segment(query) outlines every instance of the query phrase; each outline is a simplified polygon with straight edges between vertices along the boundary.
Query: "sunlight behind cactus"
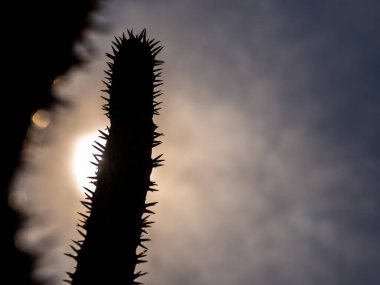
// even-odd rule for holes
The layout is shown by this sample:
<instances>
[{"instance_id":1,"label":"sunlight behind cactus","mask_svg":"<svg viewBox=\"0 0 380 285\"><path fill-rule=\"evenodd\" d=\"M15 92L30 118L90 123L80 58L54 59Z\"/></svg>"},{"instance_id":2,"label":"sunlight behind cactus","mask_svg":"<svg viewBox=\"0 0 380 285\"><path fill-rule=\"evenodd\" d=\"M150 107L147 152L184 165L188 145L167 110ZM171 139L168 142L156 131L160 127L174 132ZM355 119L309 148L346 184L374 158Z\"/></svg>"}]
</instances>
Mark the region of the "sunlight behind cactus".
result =
<instances>
[{"instance_id":1,"label":"sunlight behind cactus","mask_svg":"<svg viewBox=\"0 0 380 285\"><path fill-rule=\"evenodd\" d=\"M79 138L75 144L74 155L72 162L72 168L75 179L78 184L78 188L82 193L86 191L84 187L89 188L93 190L94 186L91 182L87 177L95 175L97 169L96 165L95 165L90 162L93 158L93 155L100 155L102 152L98 149L91 149L91 147L98 136L98 132L92 132Z\"/></svg>"},{"instance_id":2,"label":"sunlight behind cactus","mask_svg":"<svg viewBox=\"0 0 380 285\"><path fill-rule=\"evenodd\" d=\"M152 159L152 148L160 144L157 138L163 134L156 132L157 127L153 121L153 116L158 114L160 102L155 101L161 95L160 91L154 90L163 83L159 78L161 74L159 66L163 63L155 58L162 48L157 41L147 39L145 29L139 34L134 36L133 31L128 31L128 36L115 37L112 48L114 54L106 54L112 60L108 64L106 90L102 90L110 96L103 98L107 101L103 107L110 122L110 126L105 130L100 130L100 138L104 141L95 141L93 147L102 154L94 155L94 163L98 168L95 176L90 178L95 186L95 191L87 189L86 198L82 203L88 210L84 213L80 213L83 218L78 225L78 230L83 236L83 240L74 242L72 248L74 252L65 254L74 258L77 263L76 269L65 281L72 284L139 284L137 278L145 274L141 272L135 272L136 266L144 261L146 254L147 229L152 223L148 218L153 213L150 208L157 203L146 203L147 191L154 191L155 182L151 181L150 176L153 168L160 166L162 162L161 155Z\"/></svg>"}]
</instances>

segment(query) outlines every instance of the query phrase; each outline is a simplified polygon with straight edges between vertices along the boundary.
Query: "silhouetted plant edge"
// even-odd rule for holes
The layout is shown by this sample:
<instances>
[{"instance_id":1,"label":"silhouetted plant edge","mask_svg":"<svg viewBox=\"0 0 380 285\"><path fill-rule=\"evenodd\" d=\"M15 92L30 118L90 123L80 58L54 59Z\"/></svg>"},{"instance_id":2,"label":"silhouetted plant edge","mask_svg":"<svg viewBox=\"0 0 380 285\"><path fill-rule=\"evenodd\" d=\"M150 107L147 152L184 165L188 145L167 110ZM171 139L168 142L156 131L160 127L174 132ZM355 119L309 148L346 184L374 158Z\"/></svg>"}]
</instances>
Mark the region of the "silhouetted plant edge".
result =
<instances>
[{"instance_id":1,"label":"silhouetted plant edge","mask_svg":"<svg viewBox=\"0 0 380 285\"><path fill-rule=\"evenodd\" d=\"M63 76L72 68L80 66L86 60L80 55L75 53L73 47L77 43L87 46L85 42L85 34L89 29L99 32L100 26L95 26L95 22L91 15L100 11L106 0L90 0L76 1L69 0L65 1L54 1L49 3L32 1L3 1L3 10L14 17L6 19L4 23L8 22L3 31L7 40L11 44L5 45L5 68L6 72L4 82L13 87L2 98L2 104L11 112L3 112L2 119L4 123L6 137L2 145L4 151L2 157L4 162L1 169L0 182L0 246L1 258L5 264L0 271L4 284L13 284L32 285L43 284L46 277L39 277L35 274L38 263L39 255L20 247L17 240L18 231L23 229L29 217L24 215L24 209L15 207L10 202L15 182L18 178L19 173L24 171L25 166L23 152L28 142L28 133L31 126L31 116L38 110L45 109L54 114L54 107L60 107L68 101L57 97L52 87L52 82L59 76ZM28 36L29 31L33 31L33 43L29 45L25 53L25 35ZM20 27L24 27L24 36L20 36Z\"/></svg>"},{"instance_id":2,"label":"silhouetted plant edge","mask_svg":"<svg viewBox=\"0 0 380 285\"><path fill-rule=\"evenodd\" d=\"M136 35L131 30L127 30L127 37L123 34L112 42L113 54L105 53L112 62L107 62L109 70L105 71L107 76L104 82L107 89L103 90L109 97L101 96L106 102L102 107L110 121L110 126L103 130L99 130L99 138L105 140L105 144L95 141L93 146L101 155L93 155L98 169L94 177L89 177L95 186L95 192L85 187L85 199L81 202L87 209L85 213L79 213L83 219L78 222L78 231L84 239L72 243L73 253L65 253L76 261L77 264L73 273L67 272L69 278L63 280L70 284L114 284L122 282L126 284L141 284L137 279L147 273L141 271L135 272L137 265L146 262L147 249L145 242L149 241L146 230L154 223L148 219L154 212L149 209L158 202L146 202L148 191L157 191L155 182L149 179L153 168L161 166L163 161L162 154L152 159L152 149L162 143L158 139L162 134L158 132L152 117L159 114L161 102L156 100L163 92L155 89L162 84L160 66L163 62L155 58L162 48L157 40L146 38L146 28Z\"/></svg>"}]
</instances>

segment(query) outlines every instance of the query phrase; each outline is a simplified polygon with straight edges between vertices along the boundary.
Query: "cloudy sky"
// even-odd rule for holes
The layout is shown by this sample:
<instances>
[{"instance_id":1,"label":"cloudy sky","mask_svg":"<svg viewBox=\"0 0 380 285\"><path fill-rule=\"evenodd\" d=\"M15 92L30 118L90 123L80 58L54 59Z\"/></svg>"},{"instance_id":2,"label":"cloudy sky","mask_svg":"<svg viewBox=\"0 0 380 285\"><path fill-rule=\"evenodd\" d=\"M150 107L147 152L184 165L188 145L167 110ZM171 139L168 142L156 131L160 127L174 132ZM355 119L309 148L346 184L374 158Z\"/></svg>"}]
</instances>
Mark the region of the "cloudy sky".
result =
<instances>
[{"instance_id":1,"label":"cloudy sky","mask_svg":"<svg viewBox=\"0 0 380 285\"><path fill-rule=\"evenodd\" d=\"M70 239L76 239L77 211L83 210L79 201L83 196L73 170L74 155L80 140L106 125L107 121L101 109L101 92L106 60L105 53L111 51L111 40L129 29L139 32L146 27L148 37L160 40L164 48L159 57L163 60L163 109L156 121L164 135L163 143L156 151L164 154L165 165L152 173L161 190L147 197L160 203L155 206L154 224L149 233L148 263L141 267L149 273L140 280L149 285L252 285L337 285L378 284L380 277L380 100L380 1L237 0L131 1L112 0L93 19L109 26L103 33L89 32L88 37L97 53L89 56L89 63L82 69L74 69L57 83L57 94L73 103L72 108L56 110L49 128L34 133L35 144L27 154L33 170L20 174L16 189L17 202L30 214L30 221L19 234L19 245L40 255L35 274L51 285L61 284L65 271L72 271L75 264L62 254L69 251Z\"/></svg>"}]
</instances>

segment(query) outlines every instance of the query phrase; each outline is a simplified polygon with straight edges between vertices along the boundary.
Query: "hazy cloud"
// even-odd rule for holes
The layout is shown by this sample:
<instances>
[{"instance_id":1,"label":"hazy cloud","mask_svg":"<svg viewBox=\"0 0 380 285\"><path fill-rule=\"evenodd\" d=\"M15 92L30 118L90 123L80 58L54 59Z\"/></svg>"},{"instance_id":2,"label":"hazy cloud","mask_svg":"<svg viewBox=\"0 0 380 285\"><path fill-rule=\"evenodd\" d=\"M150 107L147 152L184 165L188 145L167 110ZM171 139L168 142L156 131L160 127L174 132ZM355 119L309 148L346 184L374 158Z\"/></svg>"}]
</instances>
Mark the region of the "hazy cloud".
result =
<instances>
[{"instance_id":1,"label":"hazy cloud","mask_svg":"<svg viewBox=\"0 0 380 285\"><path fill-rule=\"evenodd\" d=\"M280 1L149 1L114 1L108 12L114 21L114 34L93 37L100 50L108 51L113 37L132 27L137 32L146 26L148 36L160 40L164 46L161 57L164 61L163 111L157 120L160 129L165 135L162 146L156 151L165 153L166 165L153 173L161 191L148 197L158 202L150 235L148 262L144 267L149 273L143 280L148 284L259 284L263 285L304 284L378 284L380 259L378 240L380 236L379 183L379 100L376 96L379 85L379 22L375 12L380 6L373 1L353 2L330 1L326 2L292 1L286 5ZM40 226L55 232L49 236L65 235L54 241L53 266L46 267L50 275L63 275L72 266L60 252L74 233L78 194L74 194L72 180L67 180L69 167L61 162L68 161L76 135L85 130L95 129L105 123L100 110L99 93L105 61L99 56L87 70L74 73L64 89L73 94L77 107L59 121L53 146L39 150L40 175L33 174L27 184L33 189L34 212L45 211L53 218L53 226Z\"/></svg>"}]
</instances>

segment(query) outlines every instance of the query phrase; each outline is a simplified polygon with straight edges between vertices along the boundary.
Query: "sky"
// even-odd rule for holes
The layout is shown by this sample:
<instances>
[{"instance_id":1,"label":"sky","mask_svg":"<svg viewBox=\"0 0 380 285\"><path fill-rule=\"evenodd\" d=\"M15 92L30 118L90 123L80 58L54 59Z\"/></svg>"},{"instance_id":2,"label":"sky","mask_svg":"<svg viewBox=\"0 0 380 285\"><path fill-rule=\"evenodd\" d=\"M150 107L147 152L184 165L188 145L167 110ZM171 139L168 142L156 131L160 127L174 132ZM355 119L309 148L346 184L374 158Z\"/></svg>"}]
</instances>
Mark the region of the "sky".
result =
<instances>
[{"instance_id":1,"label":"sky","mask_svg":"<svg viewBox=\"0 0 380 285\"><path fill-rule=\"evenodd\" d=\"M155 121L164 134L163 143L155 152L164 154L165 165L152 173L160 191L149 195L148 199L160 202L155 206L154 225L149 229L148 262L141 267L149 273L140 279L146 284L217 285L320 285L376 285L380 279L380 130L380 17L380 1L237 0L131 1L111 0L103 10L93 15L94 20L107 26L103 32L89 31L87 38L93 45L95 53L89 53L79 44L76 49L88 56L89 62L82 68L73 69L56 83L57 95L72 102L72 107L67 109L58 108L51 113L51 123L44 129L36 127L29 133L35 143L24 152L30 167L20 173L14 188L14 202L29 215L29 220L18 234L18 242L22 248L39 256L34 275L49 285L61 284L66 271L72 271L75 263L62 253L69 252L70 240L78 238L75 225L83 208L79 201L83 196L73 170L74 156L79 140L108 125L101 109L104 72L107 68L105 53L110 52L112 39L131 29L137 33L146 27L148 38L159 40L164 48L158 57L163 61L162 111Z\"/></svg>"}]
</instances>

